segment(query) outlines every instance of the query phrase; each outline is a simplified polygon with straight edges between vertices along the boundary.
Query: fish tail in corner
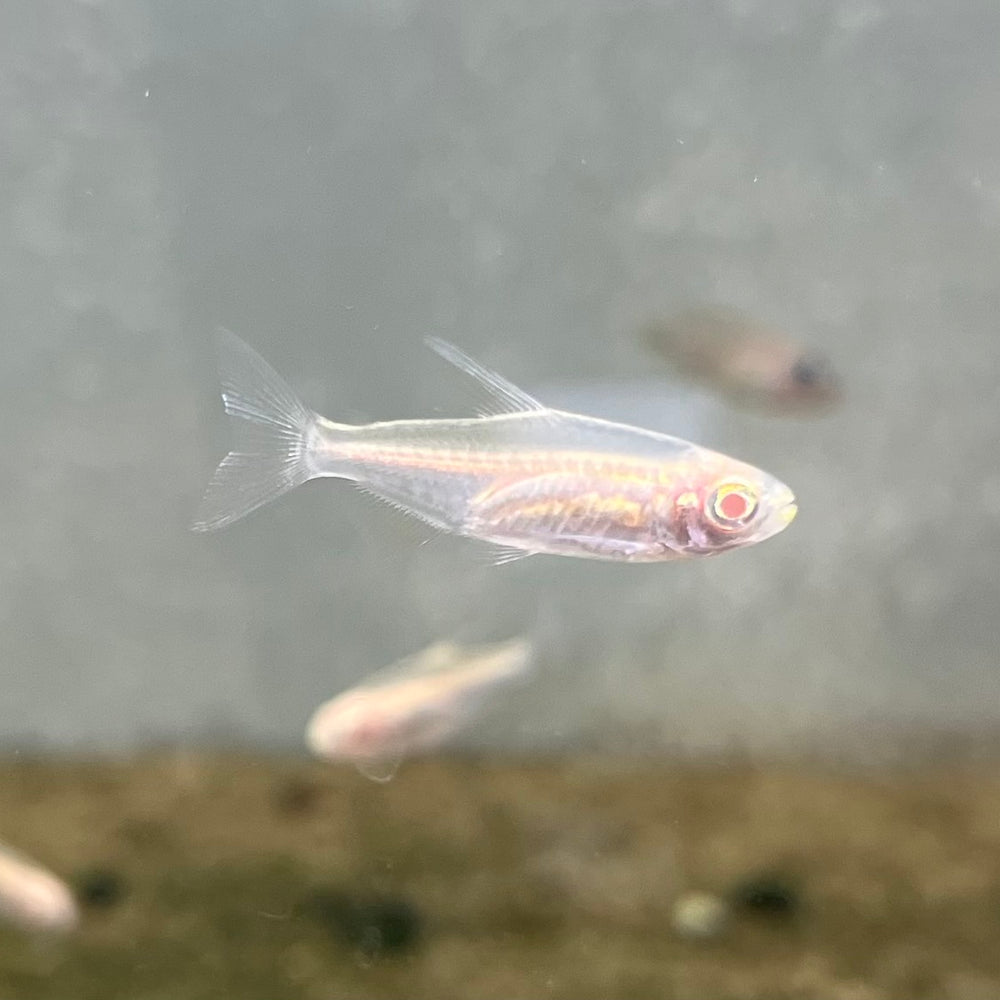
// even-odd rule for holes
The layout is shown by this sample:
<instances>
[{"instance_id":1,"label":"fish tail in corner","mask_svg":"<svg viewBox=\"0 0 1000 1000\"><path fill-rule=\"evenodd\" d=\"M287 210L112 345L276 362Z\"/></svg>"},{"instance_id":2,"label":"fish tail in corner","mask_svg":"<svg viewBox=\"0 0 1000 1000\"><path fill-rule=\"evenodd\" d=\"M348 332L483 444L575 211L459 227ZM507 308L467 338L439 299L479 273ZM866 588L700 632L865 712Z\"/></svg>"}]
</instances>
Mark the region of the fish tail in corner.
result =
<instances>
[{"instance_id":1,"label":"fish tail in corner","mask_svg":"<svg viewBox=\"0 0 1000 1000\"><path fill-rule=\"evenodd\" d=\"M303 405L289 386L261 356L232 332L220 328L216 334L222 395L226 414L238 419L233 423L238 437L233 449L220 463L207 489L192 528L204 532L222 528L323 472L317 471L311 461L310 450L321 418Z\"/></svg>"}]
</instances>

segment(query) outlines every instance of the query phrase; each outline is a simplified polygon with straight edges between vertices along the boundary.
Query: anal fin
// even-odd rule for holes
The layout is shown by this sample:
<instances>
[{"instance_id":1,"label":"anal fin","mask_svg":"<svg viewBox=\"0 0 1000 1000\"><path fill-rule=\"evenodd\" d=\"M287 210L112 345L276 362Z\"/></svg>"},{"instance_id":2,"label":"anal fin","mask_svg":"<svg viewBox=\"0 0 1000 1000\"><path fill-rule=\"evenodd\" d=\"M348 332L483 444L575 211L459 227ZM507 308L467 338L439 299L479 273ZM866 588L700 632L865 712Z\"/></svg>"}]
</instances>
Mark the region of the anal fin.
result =
<instances>
[{"instance_id":1,"label":"anal fin","mask_svg":"<svg viewBox=\"0 0 1000 1000\"><path fill-rule=\"evenodd\" d=\"M492 561L494 565L503 565L512 563L529 557L537 553L514 547L496 545L492 547L493 560Z\"/></svg>"},{"instance_id":2,"label":"anal fin","mask_svg":"<svg viewBox=\"0 0 1000 1000\"><path fill-rule=\"evenodd\" d=\"M377 489L361 480L355 482L356 487L367 496L401 513L418 520L435 529L435 535L454 531L454 527L446 523L429 511L421 509L401 499L395 497L381 489Z\"/></svg>"}]
</instances>

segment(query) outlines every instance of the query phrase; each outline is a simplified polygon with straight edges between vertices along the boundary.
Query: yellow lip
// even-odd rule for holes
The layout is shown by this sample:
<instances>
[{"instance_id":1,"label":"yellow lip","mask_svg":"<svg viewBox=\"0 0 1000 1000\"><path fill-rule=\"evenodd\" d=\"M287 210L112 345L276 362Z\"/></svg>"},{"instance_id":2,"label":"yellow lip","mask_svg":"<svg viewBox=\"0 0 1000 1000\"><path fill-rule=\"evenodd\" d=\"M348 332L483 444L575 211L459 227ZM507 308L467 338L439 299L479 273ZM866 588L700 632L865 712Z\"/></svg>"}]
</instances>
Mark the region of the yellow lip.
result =
<instances>
[{"instance_id":1,"label":"yellow lip","mask_svg":"<svg viewBox=\"0 0 1000 1000\"><path fill-rule=\"evenodd\" d=\"M796 516L798 509L797 504L793 502L788 504L779 511L779 515L784 525L786 526L792 522Z\"/></svg>"}]
</instances>

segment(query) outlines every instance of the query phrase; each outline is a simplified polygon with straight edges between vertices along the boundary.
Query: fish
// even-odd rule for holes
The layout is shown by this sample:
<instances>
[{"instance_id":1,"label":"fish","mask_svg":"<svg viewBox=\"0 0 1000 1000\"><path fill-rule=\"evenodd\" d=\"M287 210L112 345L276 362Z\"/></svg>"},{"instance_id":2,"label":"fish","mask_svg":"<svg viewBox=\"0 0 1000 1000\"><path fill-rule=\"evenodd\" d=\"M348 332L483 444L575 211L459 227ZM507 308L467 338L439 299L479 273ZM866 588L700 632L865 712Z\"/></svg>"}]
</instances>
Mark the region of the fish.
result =
<instances>
[{"instance_id":1,"label":"fish","mask_svg":"<svg viewBox=\"0 0 1000 1000\"><path fill-rule=\"evenodd\" d=\"M328 761L346 760L354 763L360 773L381 783L392 779L402 759L437 748L468 723L488 693L500 684L521 677L528 669L535 653L531 641L519 638L482 646L463 646L445 639L374 674L365 681L322 704L311 717L306 730L306 742L313 754Z\"/></svg>"},{"instance_id":2,"label":"fish","mask_svg":"<svg viewBox=\"0 0 1000 1000\"><path fill-rule=\"evenodd\" d=\"M27 930L57 932L68 931L75 927L79 918L77 905L69 888L54 875L12 848L0 845L0 918Z\"/></svg>"},{"instance_id":3,"label":"fish","mask_svg":"<svg viewBox=\"0 0 1000 1000\"><path fill-rule=\"evenodd\" d=\"M329 477L350 480L359 488L437 530L491 543L497 564L540 553L629 562L653 562L716 554L762 541L784 530L798 510L791 490L775 477L753 466L676 437L615 422L552 409L445 341L429 337L426 344L442 357L472 377L487 391L491 406L470 418L384 421L361 425L336 423L309 410L268 363L236 335L223 329L217 335L224 406L241 438L216 469L192 528L200 532L220 529L310 479Z\"/></svg>"},{"instance_id":4,"label":"fish","mask_svg":"<svg viewBox=\"0 0 1000 1000\"><path fill-rule=\"evenodd\" d=\"M678 374L712 388L738 405L781 413L810 414L828 410L841 399L841 382L828 359L785 334L762 324L737 310L721 307L703 307L684 311L671 318L648 323L642 331L647 345L667 360Z\"/></svg>"}]
</instances>

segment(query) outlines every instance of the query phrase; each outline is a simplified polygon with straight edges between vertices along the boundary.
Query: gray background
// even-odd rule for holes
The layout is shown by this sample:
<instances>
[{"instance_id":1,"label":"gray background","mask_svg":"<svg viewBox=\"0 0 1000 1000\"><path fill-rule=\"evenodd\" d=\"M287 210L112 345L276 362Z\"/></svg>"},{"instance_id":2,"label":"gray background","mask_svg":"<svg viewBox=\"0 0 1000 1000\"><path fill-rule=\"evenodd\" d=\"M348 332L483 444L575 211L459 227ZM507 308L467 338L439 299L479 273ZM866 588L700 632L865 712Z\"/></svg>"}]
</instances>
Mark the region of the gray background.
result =
<instances>
[{"instance_id":1,"label":"gray background","mask_svg":"<svg viewBox=\"0 0 1000 1000\"><path fill-rule=\"evenodd\" d=\"M169 741L299 746L312 707L371 670L449 633L476 640L535 629L544 659L531 687L506 693L471 739L520 748L813 750L865 759L936 745L946 735L987 739L1000 717L1000 472L998 468L1000 197L1000 13L994 3L846 2L615 3L599 2L128 2L11 0L0 7L0 427L0 744L8 748L120 748ZM217 395L209 331L224 322L263 351L314 406L333 418L350 420L468 413L463 380L421 347L425 333L444 336L546 398L687 435L766 467L795 488L802 513L783 536L717 560L637 568L541 558L495 569L466 541L435 540L339 483L315 483L216 537L187 532L200 492L229 440ZM741 413L669 382L632 333L650 315L698 302L729 302L825 347L847 382L845 407L824 420L786 422Z\"/></svg>"}]
</instances>

